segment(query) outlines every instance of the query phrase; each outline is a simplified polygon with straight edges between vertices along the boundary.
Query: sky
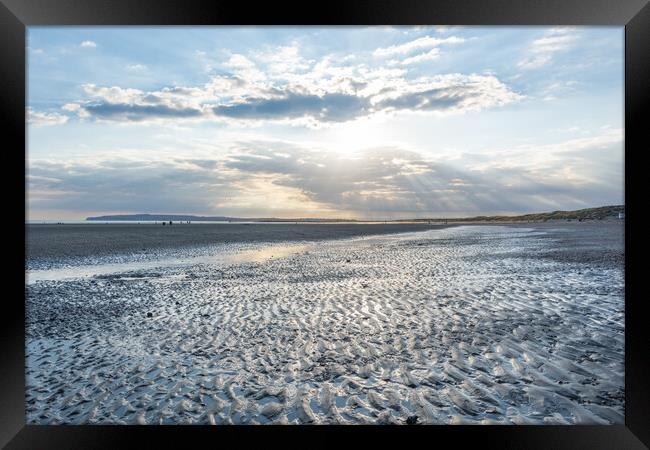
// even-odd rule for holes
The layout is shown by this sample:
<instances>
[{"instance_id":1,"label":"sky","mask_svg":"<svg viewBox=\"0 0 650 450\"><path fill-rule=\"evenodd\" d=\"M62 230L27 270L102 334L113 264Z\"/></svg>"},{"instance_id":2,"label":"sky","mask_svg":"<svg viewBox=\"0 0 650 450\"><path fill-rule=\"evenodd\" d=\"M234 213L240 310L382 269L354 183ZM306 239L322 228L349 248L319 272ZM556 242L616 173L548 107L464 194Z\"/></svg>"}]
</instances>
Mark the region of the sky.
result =
<instances>
[{"instance_id":1,"label":"sky","mask_svg":"<svg viewBox=\"0 0 650 450\"><path fill-rule=\"evenodd\" d=\"M526 213L623 204L624 169L623 112L624 28L618 27L29 27L27 33L27 220L80 220L92 215L146 213L252 217L392 219Z\"/></svg>"}]
</instances>

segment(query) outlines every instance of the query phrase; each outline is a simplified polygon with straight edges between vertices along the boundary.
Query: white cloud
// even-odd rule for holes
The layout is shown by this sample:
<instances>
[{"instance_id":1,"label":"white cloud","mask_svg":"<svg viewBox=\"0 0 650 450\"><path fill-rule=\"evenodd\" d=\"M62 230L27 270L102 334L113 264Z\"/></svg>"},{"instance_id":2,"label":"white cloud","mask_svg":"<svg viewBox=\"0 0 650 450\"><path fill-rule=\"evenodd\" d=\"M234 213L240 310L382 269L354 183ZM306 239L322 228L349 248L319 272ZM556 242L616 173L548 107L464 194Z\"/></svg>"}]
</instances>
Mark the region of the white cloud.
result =
<instances>
[{"instance_id":1,"label":"white cloud","mask_svg":"<svg viewBox=\"0 0 650 450\"><path fill-rule=\"evenodd\" d=\"M493 74L445 74L412 78L405 66L438 57L439 49L434 47L425 52L412 54L398 61L401 67L370 66L347 56L329 55L317 61L303 59L296 45L276 47L274 51L254 52L250 55L230 54L222 66L231 70L230 74L213 76L209 82L196 86L170 86L153 91L111 86L81 85L86 97L64 105L62 110L75 113L78 117L117 122L202 121L209 120L241 124L253 124L271 121L311 127L319 127L373 116L409 112L444 114L457 114L500 106L520 100L522 96L512 90ZM426 37L386 50L386 54L401 54L446 42L461 42L458 38L437 39ZM263 61L265 71L260 70L260 64L254 61Z\"/></svg>"},{"instance_id":2,"label":"white cloud","mask_svg":"<svg viewBox=\"0 0 650 450\"><path fill-rule=\"evenodd\" d=\"M84 109L83 109L79 103L67 103L61 107L62 110L73 113L76 113L79 118L85 118L89 117L89 113Z\"/></svg>"},{"instance_id":3,"label":"white cloud","mask_svg":"<svg viewBox=\"0 0 650 450\"><path fill-rule=\"evenodd\" d=\"M266 75L262 71L258 69L255 63L246 56L239 54L234 54L224 63L224 67L232 69L234 73L242 78L252 81L258 82L266 79Z\"/></svg>"},{"instance_id":4,"label":"white cloud","mask_svg":"<svg viewBox=\"0 0 650 450\"><path fill-rule=\"evenodd\" d=\"M406 65L414 64L432 60L437 59L440 55L440 50L437 48L433 48L427 52L421 53L407 58L399 62L399 64Z\"/></svg>"},{"instance_id":5,"label":"white cloud","mask_svg":"<svg viewBox=\"0 0 650 450\"><path fill-rule=\"evenodd\" d=\"M231 54L224 65L232 70L232 74L216 76L202 86L172 86L149 92L131 88L114 87L99 87L92 84L83 85L83 89L89 98L76 101L79 114L94 117L99 120L143 122L149 120L216 120L228 122L249 123L268 121L286 122L295 125L320 126L380 114L404 112L434 112L438 114L455 114L503 105L519 100L523 96L514 92L494 75L488 74L477 75L449 74L411 78L406 68L370 67L363 63L357 63L350 58L327 56L318 61L307 61L299 55L296 47L280 47L275 57L257 53L257 57L266 58L267 64L276 65L275 69L262 72L250 57L240 54ZM438 49L433 48L427 52L413 55L400 61L405 65L437 57Z\"/></svg>"},{"instance_id":6,"label":"white cloud","mask_svg":"<svg viewBox=\"0 0 650 450\"><path fill-rule=\"evenodd\" d=\"M143 95L143 91L136 89L128 88L124 89L119 87L98 87L93 84L84 84L82 87L85 93L92 97L100 98L110 103L128 103L133 101Z\"/></svg>"},{"instance_id":7,"label":"white cloud","mask_svg":"<svg viewBox=\"0 0 650 450\"><path fill-rule=\"evenodd\" d=\"M552 101L565 96L575 91L575 87L578 83L574 80L568 80L566 81L552 81L548 83L544 86L540 92L541 99L545 101Z\"/></svg>"},{"instance_id":8,"label":"white cloud","mask_svg":"<svg viewBox=\"0 0 650 450\"><path fill-rule=\"evenodd\" d=\"M216 64L212 57L210 57L205 51L197 50L195 52L195 56L198 61L202 67L203 71L210 74L213 70Z\"/></svg>"},{"instance_id":9,"label":"white cloud","mask_svg":"<svg viewBox=\"0 0 650 450\"><path fill-rule=\"evenodd\" d=\"M525 69L537 69L549 63L552 59L554 54L558 52L564 51L571 47L576 39L575 29L566 27L564 28L553 28L545 32L543 36L533 41L527 50L529 54L517 63L518 67Z\"/></svg>"},{"instance_id":10,"label":"white cloud","mask_svg":"<svg viewBox=\"0 0 650 450\"><path fill-rule=\"evenodd\" d=\"M26 110L26 114L27 122L34 125L56 125L66 123L68 120L68 116L53 112L41 112L35 111L31 108L27 107Z\"/></svg>"},{"instance_id":11,"label":"white cloud","mask_svg":"<svg viewBox=\"0 0 650 450\"><path fill-rule=\"evenodd\" d=\"M225 66L234 69L247 69L254 68L255 64L249 59L245 56L240 54L233 54L229 59L224 65Z\"/></svg>"},{"instance_id":12,"label":"white cloud","mask_svg":"<svg viewBox=\"0 0 650 450\"><path fill-rule=\"evenodd\" d=\"M126 66L126 69L132 71L139 71L146 70L147 68L147 66L142 64L130 64Z\"/></svg>"},{"instance_id":13,"label":"white cloud","mask_svg":"<svg viewBox=\"0 0 650 450\"><path fill-rule=\"evenodd\" d=\"M79 110L80 109L80 105L77 103L68 103L64 105L63 104L62 109L65 111L71 112L75 112Z\"/></svg>"},{"instance_id":14,"label":"white cloud","mask_svg":"<svg viewBox=\"0 0 650 450\"><path fill-rule=\"evenodd\" d=\"M85 40L81 42L80 46L84 48L93 48L97 47L97 44L93 41L89 40Z\"/></svg>"},{"instance_id":15,"label":"white cloud","mask_svg":"<svg viewBox=\"0 0 650 450\"><path fill-rule=\"evenodd\" d=\"M292 45L288 46L281 46L265 52L254 52L255 59L264 64L267 70L274 75L279 75L289 73L293 73L307 70L313 65L314 61L303 58L299 53L299 49L297 45Z\"/></svg>"},{"instance_id":16,"label":"white cloud","mask_svg":"<svg viewBox=\"0 0 650 450\"><path fill-rule=\"evenodd\" d=\"M466 39L452 36L447 38L434 38L429 36L425 36L403 44L388 46L390 47L380 48L376 49L373 53L374 56L381 57L400 55L406 55L417 50L428 49L444 44L451 44L462 43Z\"/></svg>"}]
</instances>

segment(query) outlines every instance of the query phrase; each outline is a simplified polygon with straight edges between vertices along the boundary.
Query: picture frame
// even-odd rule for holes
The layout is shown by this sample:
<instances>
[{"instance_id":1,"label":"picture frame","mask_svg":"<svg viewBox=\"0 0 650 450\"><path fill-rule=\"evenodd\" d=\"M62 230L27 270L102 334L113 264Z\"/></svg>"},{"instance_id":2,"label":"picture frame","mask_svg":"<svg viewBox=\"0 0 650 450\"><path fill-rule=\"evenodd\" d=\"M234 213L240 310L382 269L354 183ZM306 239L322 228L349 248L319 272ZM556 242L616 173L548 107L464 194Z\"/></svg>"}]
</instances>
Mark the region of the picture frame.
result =
<instances>
[{"instance_id":1,"label":"picture frame","mask_svg":"<svg viewBox=\"0 0 650 450\"><path fill-rule=\"evenodd\" d=\"M334 445L352 439L392 440L403 446L406 439L424 439L436 446L443 439L456 445L472 443L490 448L587 448L594 449L650 447L649 338L643 307L645 301L641 287L641 267L632 262L641 257L643 237L637 223L642 212L640 177L642 152L647 148L643 119L650 111L650 6L647 0L579 0L563 1L507 0L333 1L299 7L288 3L265 2L253 7L243 2L188 0L183 2L142 0L0 0L0 32L3 51L0 83L2 94L1 110L8 140L4 156L11 154L12 175L5 187L14 202L7 218L9 241L24 233L25 198L18 195L19 185L25 187L24 175L26 150L25 114L26 84L26 26L123 25L493 25L616 25L625 27L625 285L625 426L435 426L413 427L380 426L328 427L239 427L167 426L147 427L97 426L37 426L25 424L25 364L24 303L17 300L26 294L19 284L26 274L18 259L25 248L16 243L12 251L5 278L11 287L3 302L1 385L0 442L7 449L30 448L119 448L135 446L138 439L150 445L156 440L164 446L186 445L188 437L207 439L215 443L226 437L247 440L253 438L266 440L281 433L289 433L289 440L301 443L307 434L317 433Z\"/></svg>"}]
</instances>

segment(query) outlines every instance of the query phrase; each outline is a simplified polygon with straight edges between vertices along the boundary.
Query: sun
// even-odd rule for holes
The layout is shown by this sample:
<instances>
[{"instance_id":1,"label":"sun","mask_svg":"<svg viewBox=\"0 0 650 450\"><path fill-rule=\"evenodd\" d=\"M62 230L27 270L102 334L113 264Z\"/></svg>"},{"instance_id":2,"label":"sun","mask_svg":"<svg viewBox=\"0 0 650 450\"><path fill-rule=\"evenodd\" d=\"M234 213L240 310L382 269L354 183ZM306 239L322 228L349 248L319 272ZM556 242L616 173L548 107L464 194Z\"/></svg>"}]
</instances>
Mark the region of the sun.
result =
<instances>
[{"instance_id":1,"label":"sun","mask_svg":"<svg viewBox=\"0 0 650 450\"><path fill-rule=\"evenodd\" d=\"M369 117L335 125L324 131L322 143L332 150L342 153L354 153L364 149L386 146L391 139L390 123L385 118L373 117Z\"/></svg>"}]
</instances>

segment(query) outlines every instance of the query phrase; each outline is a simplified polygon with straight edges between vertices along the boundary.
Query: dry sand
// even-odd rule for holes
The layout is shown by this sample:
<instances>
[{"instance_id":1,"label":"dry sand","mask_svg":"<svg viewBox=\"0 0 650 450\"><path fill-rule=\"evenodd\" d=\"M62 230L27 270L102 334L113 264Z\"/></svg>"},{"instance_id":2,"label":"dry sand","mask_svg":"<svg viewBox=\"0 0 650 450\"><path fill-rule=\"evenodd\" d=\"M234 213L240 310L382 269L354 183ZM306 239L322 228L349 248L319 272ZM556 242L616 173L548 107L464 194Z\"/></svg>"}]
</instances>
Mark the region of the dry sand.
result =
<instances>
[{"instance_id":1,"label":"dry sand","mask_svg":"<svg viewBox=\"0 0 650 450\"><path fill-rule=\"evenodd\" d=\"M623 226L619 223L510 226L468 226L383 236L279 243L245 242L162 250L146 260L111 253L93 264L27 262L38 269L27 275L27 424L81 423L171 424L290 423L402 423L416 415L420 424L589 424L624 423L624 323Z\"/></svg>"}]
</instances>

